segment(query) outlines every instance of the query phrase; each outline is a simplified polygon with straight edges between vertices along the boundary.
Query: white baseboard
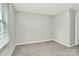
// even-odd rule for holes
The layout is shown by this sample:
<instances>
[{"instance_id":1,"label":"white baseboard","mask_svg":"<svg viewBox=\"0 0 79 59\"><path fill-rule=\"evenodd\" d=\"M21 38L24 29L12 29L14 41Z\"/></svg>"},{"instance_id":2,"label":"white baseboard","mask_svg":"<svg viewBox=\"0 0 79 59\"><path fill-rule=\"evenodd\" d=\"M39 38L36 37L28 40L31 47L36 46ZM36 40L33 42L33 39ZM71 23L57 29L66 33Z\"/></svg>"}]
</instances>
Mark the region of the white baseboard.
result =
<instances>
[{"instance_id":1,"label":"white baseboard","mask_svg":"<svg viewBox=\"0 0 79 59\"><path fill-rule=\"evenodd\" d=\"M50 41L54 41L61 44L65 46L70 47L75 46L73 45L66 44L55 39L51 39L47 40L37 41L25 43L19 43L15 45L22 45L26 44L37 43Z\"/></svg>"},{"instance_id":2,"label":"white baseboard","mask_svg":"<svg viewBox=\"0 0 79 59\"><path fill-rule=\"evenodd\" d=\"M72 47L69 45L64 43L54 39L55 42L56 40L56 42L68 47Z\"/></svg>"},{"instance_id":3,"label":"white baseboard","mask_svg":"<svg viewBox=\"0 0 79 59\"><path fill-rule=\"evenodd\" d=\"M47 40L37 41L25 43L19 43L15 45L22 45L27 44L36 43L45 42L49 41L53 41L53 39L51 39Z\"/></svg>"},{"instance_id":4,"label":"white baseboard","mask_svg":"<svg viewBox=\"0 0 79 59\"><path fill-rule=\"evenodd\" d=\"M70 47L76 46L76 44L72 44L74 45L70 45Z\"/></svg>"},{"instance_id":5,"label":"white baseboard","mask_svg":"<svg viewBox=\"0 0 79 59\"><path fill-rule=\"evenodd\" d=\"M20 43L16 44L11 53L11 56L14 50L17 45L22 45L26 44L37 43L50 41L54 41L61 44L65 46L70 47L75 46L73 45L69 45L61 42L54 39L48 39L50 40L45 40L32 42L24 43Z\"/></svg>"},{"instance_id":6,"label":"white baseboard","mask_svg":"<svg viewBox=\"0 0 79 59\"><path fill-rule=\"evenodd\" d=\"M16 45L15 45L11 52L10 57L15 49Z\"/></svg>"}]
</instances>

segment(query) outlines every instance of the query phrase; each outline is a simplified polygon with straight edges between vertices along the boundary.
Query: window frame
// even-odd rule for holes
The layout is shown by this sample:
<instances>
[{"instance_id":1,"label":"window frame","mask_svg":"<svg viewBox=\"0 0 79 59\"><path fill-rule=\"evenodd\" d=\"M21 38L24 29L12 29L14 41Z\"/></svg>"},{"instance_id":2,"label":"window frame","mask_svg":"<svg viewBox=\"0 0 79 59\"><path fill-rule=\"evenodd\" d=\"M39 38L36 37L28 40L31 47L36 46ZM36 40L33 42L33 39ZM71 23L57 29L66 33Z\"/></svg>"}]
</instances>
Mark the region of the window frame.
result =
<instances>
[{"instance_id":1,"label":"window frame","mask_svg":"<svg viewBox=\"0 0 79 59\"><path fill-rule=\"evenodd\" d=\"M3 25L2 24L3 30L2 28L2 33L0 33L0 49L4 47L4 46L8 44L9 40L8 25L8 22L7 24L8 18L8 12L9 14L8 7L8 3L0 3L1 5L1 13L2 17L1 15L2 19L1 17L2 21L1 19L0 21Z\"/></svg>"}]
</instances>

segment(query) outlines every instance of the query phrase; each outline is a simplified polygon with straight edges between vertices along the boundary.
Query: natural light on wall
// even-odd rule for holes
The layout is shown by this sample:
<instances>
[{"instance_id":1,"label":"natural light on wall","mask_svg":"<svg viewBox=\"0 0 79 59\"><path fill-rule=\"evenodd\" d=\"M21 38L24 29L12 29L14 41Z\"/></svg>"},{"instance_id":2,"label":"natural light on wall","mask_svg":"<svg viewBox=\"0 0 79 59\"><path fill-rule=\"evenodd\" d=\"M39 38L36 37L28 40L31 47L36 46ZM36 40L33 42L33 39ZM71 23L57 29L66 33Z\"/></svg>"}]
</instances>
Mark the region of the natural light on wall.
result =
<instances>
[{"instance_id":1,"label":"natural light on wall","mask_svg":"<svg viewBox=\"0 0 79 59\"><path fill-rule=\"evenodd\" d=\"M8 30L8 4L0 4L0 48L4 47L9 41Z\"/></svg>"}]
</instances>

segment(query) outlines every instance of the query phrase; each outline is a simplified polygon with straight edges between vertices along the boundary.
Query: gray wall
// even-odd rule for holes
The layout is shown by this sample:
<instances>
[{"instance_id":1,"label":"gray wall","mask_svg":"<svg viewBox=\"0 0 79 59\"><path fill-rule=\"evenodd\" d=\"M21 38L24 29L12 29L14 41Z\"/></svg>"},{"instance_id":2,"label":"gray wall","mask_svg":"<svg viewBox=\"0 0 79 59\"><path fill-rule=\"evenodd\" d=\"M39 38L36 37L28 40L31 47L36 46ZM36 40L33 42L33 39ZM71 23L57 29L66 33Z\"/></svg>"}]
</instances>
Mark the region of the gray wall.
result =
<instances>
[{"instance_id":1,"label":"gray wall","mask_svg":"<svg viewBox=\"0 0 79 59\"><path fill-rule=\"evenodd\" d=\"M67 11L64 11L54 16L53 20L54 24L54 40L58 42L67 46L69 46L69 10L65 10Z\"/></svg>"},{"instance_id":2,"label":"gray wall","mask_svg":"<svg viewBox=\"0 0 79 59\"><path fill-rule=\"evenodd\" d=\"M74 46L76 44L75 41L75 11L73 9L69 9L67 10L62 12L58 14L53 17L53 21L51 22L54 22L54 29L53 34L54 32L54 37L53 37L55 41L59 42L60 43L70 47L70 46Z\"/></svg>"},{"instance_id":3,"label":"gray wall","mask_svg":"<svg viewBox=\"0 0 79 59\"><path fill-rule=\"evenodd\" d=\"M16 15L16 30L17 28L16 33L17 44L26 44L31 42L35 42L42 41L51 40L52 38L52 18L49 16L47 16L35 14L24 12L17 12Z\"/></svg>"},{"instance_id":4,"label":"gray wall","mask_svg":"<svg viewBox=\"0 0 79 59\"><path fill-rule=\"evenodd\" d=\"M79 44L79 15L75 17L77 17L77 44Z\"/></svg>"},{"instance_id":5,"label":"gray wall","mask_svg":"<svg viewBox=\"0 0 79 59\"><path fill-rule=\"evenodd\" d=\"M76 11L72 9L69 9L70 22L70 46L72 46L76 44L75 35L75 15Z\"/></svg>"},{"instance_id":6,"label":"gray wall","mask_svg":"<svg viewBox=\"0 0 79 59\"><path fill-rule=\"evenodd\" d=\"M35 14L24 12L20 12L20 11L16 13L16 38L17 44L26 44L31 42L35 42L49 40L53 40L62 44L70 47L71 46L75 45L75 11L71 9L69 9L67 10L64 11L59 13L60 14L55 14L57 15L50 17L52 16L47 16Z\"/></svg>"},{"instance_id":7,"label":"gray wall","mask_svg":"<svg viewBox=\"0 0 79 59\"><path fill-rule=\"evenodd\" d=\"M0 51L0 55L4 55L7 56L12 54L13 50L15 47L16 42L15 41L15 11L12 5L13 4L9 4L9 34L10 40L8 46L7 46L2 50Z\"/></svg>"}]
</instances>

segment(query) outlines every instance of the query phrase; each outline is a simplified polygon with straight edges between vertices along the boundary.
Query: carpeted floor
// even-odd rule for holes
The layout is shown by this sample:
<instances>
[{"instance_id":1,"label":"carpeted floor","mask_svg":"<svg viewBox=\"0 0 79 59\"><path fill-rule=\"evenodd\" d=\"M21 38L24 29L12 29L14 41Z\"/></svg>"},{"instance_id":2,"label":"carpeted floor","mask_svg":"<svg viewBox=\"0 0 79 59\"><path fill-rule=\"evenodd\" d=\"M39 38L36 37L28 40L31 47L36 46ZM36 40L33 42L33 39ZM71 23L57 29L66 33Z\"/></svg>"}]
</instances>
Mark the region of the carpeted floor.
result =
<instances>
[{"instance_id":1,"label":"carpeted floor","mask_svg":"<svg viewBox=\"0 0 79 59\"><path fill-rule=\"evenodd\" d=\"M47 41L49 42L36 43L30 44L20 45L16 46L16 47L12 55L13 56L78 56L79 54L79 45L75 46L70 48L65 46L53 41Z\"/></svg>"}]
</instances>

